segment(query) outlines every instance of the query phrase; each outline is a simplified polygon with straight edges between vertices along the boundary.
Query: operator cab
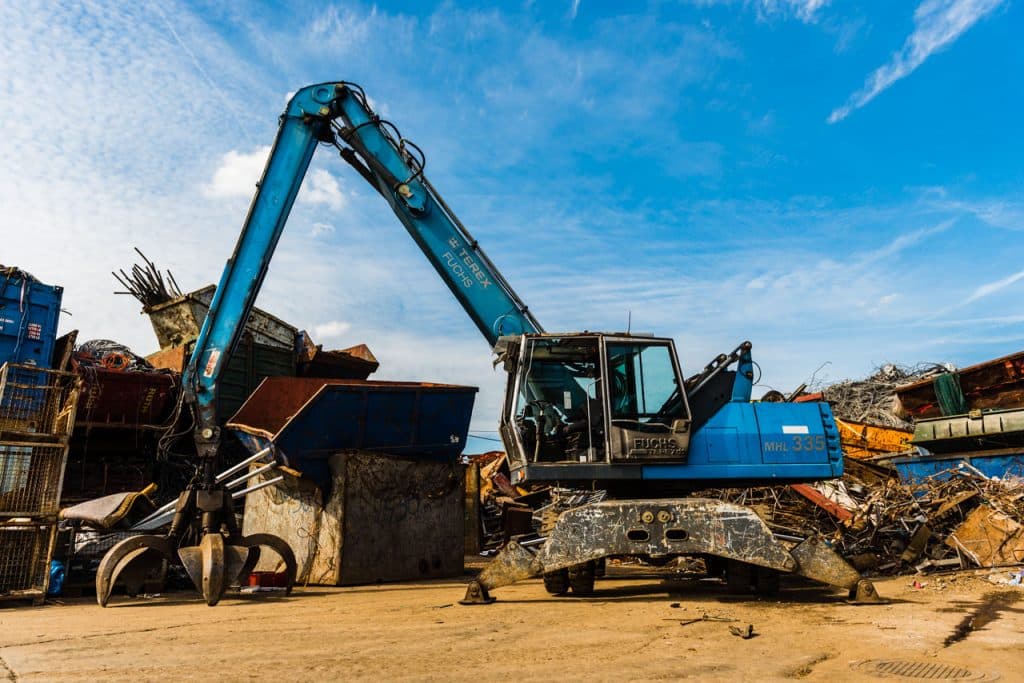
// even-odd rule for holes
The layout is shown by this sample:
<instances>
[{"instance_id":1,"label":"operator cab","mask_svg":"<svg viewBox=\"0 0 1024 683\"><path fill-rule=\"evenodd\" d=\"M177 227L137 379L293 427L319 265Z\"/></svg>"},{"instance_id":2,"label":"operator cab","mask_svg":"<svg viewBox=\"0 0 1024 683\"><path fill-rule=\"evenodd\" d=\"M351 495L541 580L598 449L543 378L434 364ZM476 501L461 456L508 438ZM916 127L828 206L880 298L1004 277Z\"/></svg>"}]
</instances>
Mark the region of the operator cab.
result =
<instances>
[{"instance_id":1,"label":"operator cab","mask_svg":"<svg viewBox=\"0 0 1024 683\"><path fill-rule=\"evenodd\" d=\"M587 333L579 334L532 334L502 337L494 348L509 375L501 424L501 432L515 480L581 481L640 477L640 463L685 464L689 447L691 418L683 387L683 381L672 340L637 335Z\"/></svg>"}]
</instances>

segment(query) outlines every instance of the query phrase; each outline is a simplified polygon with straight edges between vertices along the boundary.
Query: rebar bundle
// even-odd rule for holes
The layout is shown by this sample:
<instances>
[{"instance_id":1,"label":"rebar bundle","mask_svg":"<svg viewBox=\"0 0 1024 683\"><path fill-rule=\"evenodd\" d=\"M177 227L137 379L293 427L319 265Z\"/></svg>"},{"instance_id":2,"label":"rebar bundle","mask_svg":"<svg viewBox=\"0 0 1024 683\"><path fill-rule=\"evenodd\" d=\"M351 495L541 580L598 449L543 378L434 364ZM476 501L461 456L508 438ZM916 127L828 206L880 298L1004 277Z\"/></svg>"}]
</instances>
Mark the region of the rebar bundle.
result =
<instances>
[{"instance_id":1,"label":"rebar bundle","mask_svg":"<svg viewBox=\"0 0 1024 683\"><path fill-rule=\"evenodd\" d=\"M127 291L115 291L114 294L125 294L132 295L146 307L154 306L183 295L170 270L166 270L166 280L159 270L139 249L134 248L145 263L144 267L137 264L133 265L129 274L123 268L118 272L111 273Z\"/></svg>"}]
</instances>

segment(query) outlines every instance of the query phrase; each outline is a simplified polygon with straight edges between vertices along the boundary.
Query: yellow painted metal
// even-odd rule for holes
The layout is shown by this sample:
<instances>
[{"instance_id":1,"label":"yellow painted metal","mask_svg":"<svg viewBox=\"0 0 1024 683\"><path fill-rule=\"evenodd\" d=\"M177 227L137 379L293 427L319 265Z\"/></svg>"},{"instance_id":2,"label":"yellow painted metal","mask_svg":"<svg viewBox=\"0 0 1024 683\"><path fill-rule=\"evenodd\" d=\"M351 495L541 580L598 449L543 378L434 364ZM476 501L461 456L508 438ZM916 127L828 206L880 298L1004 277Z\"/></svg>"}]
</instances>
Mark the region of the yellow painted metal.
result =
<instances>
[{"instance_id":1,"label":"yellow painted metal","mask_svg":"<svg viewBox=\"0 0 1024 683\"><path fill-rule=\"evenodd\" d=\"M894 428L884 427L837 419L834 420L839 427L841 444L844 455L858 459L867 459L883 453L899 453L912 448L910 440L913 436L913 432Z\"/></svg>"}]
</instances>

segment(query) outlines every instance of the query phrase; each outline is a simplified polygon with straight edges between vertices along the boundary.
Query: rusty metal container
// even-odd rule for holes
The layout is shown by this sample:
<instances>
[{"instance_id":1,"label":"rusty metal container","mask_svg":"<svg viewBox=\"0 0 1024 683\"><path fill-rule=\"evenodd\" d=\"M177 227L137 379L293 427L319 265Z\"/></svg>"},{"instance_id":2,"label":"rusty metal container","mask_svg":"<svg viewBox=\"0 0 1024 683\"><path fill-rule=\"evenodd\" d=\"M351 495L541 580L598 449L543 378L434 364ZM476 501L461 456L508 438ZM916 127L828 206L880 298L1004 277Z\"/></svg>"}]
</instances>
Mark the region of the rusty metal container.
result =
<instances>
[{"instance_id":1,"label":"rusty metal container","mask_svg":"<svg viewBox=\"0 0 1024 683\"><path fill-rule=\"evenodd\" d=\"M340 450L354 449L422 458L453 459L460 455L465 445L477 387L425 383L319 379L315 378L267 377L227 424L253 453L271 444L295 467L326 488L329 480L325 459Z\"/></svg>"},{"instance_id":2,"label":"rusty metal container","mask_svg":"<svg viewBox=\"0 0 1024 683\"><path fill-rule=\"evenodd\" d=\"M253 492L246 497L243 533L274 533L290 544L298 563L298 584L349 585L462 576L464 553L464 466L451 461L438 461L423 457L391 457L361 450L332 454L326 461L332 479L327 494L306 478L288 477L280 484ZM255 570L271 572L279 570L277 556L266 552ZM256 484L256 476L248 484Z\"/></svg>"},{"instance_id":3,"label":"rusty metal container","mask_svg":"<svg viewBox=\"0 0 1024 683\"><path fill-rule=\"evenodd\" d=\"M144 311L148 316L162 350L186 344L196 339L207 314L216 289L215 284L203 288L155 306L146 307ZM287 350L294 354L298 329L266 312L254 307L244 328L256 344Z\"/></svg>"},{"instance_id":4,"label":"rusty metal container","mask_svg":"<svg viewBox=\"0 0 1024 683\"><path fill-rule=\"evenodd\" d=\"M1024 351L960 369L955 373L965 399L970 410L1004 409L1024 407ZM934 385L935 379L930 378L898 388L896 392L902 414L916 420L943 417Z\"/></svg>"},{"instance_id":5,"label":"rusty metal container","mask_svg":"<svg viewBox=\"0 0 1024 683\"><path fill-rule=\"evenodd\" d=\"M173 410L180 388L180 378L170 373L125 371L96 367L83 367L78 370L82 383L78 401L76 428L108 428L153 429L164 427Z\"/></svg>"}]
</instances>

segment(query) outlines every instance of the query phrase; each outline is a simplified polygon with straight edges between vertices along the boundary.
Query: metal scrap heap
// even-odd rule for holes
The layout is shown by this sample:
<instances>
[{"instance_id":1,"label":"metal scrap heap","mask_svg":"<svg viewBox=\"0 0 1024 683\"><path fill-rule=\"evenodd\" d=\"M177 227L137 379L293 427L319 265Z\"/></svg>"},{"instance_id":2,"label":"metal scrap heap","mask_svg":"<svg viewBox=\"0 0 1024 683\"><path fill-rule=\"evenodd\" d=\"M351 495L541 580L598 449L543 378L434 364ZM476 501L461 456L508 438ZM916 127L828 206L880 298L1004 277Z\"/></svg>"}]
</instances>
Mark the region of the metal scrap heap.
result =
<instances>
[{"instance_id":1,"label":"metal scrap heap","mask_svg":"<svg viewBox=\"0 0 1024 683\"><path fill-rule=\"evenodd\" d=\"M940 569L999 566L1019 563L1024 556L1024 480L1012 477L994 480L966 465L915 483L904 483L881 468L847 459L847 469L842 479L810 485L711 490L699 494L753 507L775 533L787 540L796 541L814 535L822 536L859 570L893 574Z\"/></svg>"},{"instance_id":2,"label":"metal scrap heap","mask_svg":"<svg viewBox=\"0 0 1024 683\"><path fill-rule=\"evenodd\" d=\"M913 366L887 364L880 367L868 378L861 380L844 380L826 387L820 391L821 398L829 403L837 417L851 421L904 429L913 429L913 423L900 414L897 398L897 389L911 383L929 379L952 371L952 366L933 363L920 363Z\"/></svg>"}]
</instances>

